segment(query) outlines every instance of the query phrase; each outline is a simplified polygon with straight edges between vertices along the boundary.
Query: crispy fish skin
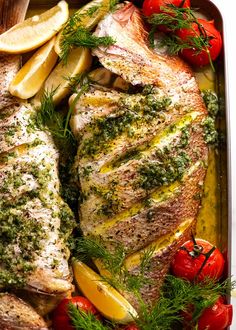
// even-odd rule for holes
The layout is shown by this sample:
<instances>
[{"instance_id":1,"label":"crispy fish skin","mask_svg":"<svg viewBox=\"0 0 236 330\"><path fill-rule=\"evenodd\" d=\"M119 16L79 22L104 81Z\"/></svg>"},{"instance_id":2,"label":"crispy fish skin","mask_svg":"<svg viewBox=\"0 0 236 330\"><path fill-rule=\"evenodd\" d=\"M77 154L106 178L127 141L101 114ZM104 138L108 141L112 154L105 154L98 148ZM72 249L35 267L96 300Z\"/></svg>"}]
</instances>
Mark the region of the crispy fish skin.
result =
<instances>
[{"instance_id":1,"label":"crispy fish skin","mask_svg":"<svg viewBox=\"0 0 236 330\"><path fill-rule=\"evenodd\" d=\"M139 93L131 95L93 87L77 101L71 121L71 126L75 136L79 137L80 144L74 168L84 197L80 209L81 228L85 236L98 237L111 249L118 241L127 249L128 259L151 246L157 249L151 260L151 271L147 276L154 280L154 284L146 286L141 290L144 301L150 303L156 300L162 282L169 268L171 258L184 241L188 239L195 230L197 213L201 204L200 200L207 166L208 148L204 138L203 122L208 114L194 76L189 66L177 57L157 53L147 47L147 36L139 10L132 3L126 3L113 13L108 14L99 24L95 32L96 36L111 36L116 41L114 45L105 48L101 47L94 49L93 53L104 67L117 74L133 85L139 85L152 88L149 94ZM130 263L129 268L131 273L139 273L139 265ZM164 109L159 106L157 113L153 114L156 105L162 102L167 100ZM124 293L134 305L139 305L132 295ZM160 240L166 237L166 241L160 245ZM152 178L148 177L149 172L154 173ZM119 133L115 130L116 126L120 129ZM150 97L154 105L150 106ZM115 129L111 123L116 123ZM123 127L119 122L124 123Z\"/></svg>"},{"instance_id":2,"label":"crispy fish skin","mask_svg":"<svg viewBox=\"0 0 236 330\"><path fill-rule=\"evenodd\" d=\"M68 263L69 253L66 243L74 225L74 218L72 212L60 196L60 185L58 171L59 154L49 133L45 131L39 131L35 123L36 110L32 108L30 104L10 95L7 88L20 67L21 57L5 54L0 54L0 163L0 231L2 252L0 266L0 291L6 291L10 287L17 295L30 302L34 306L35 310L17 297L7 294L2 294L0 301L0 324L2 329L47 329L45 322L37 313L44 315L51 311L63 297L67 296L73 289L72 278ZM1 22L0 31L2 32L23 19L29 2L28 0L16 1L0 1ZM16 307L7 312L7 305L15 303ZM67 229L62 228L64 219L69 224ZM7 322L4 310L8 313Z\"/></svg>"}]
</instances>

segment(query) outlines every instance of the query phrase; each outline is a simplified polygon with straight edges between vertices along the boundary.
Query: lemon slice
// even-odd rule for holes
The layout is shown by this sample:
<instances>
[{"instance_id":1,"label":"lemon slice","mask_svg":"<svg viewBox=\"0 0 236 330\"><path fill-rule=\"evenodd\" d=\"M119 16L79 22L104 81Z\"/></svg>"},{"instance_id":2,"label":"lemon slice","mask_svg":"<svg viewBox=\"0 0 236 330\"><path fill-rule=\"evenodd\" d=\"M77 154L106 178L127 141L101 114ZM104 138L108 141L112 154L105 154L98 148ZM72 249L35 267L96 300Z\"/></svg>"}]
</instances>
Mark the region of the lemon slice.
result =
<instances>
[{"instance_id":1,"label":"lemon slice","mask_svg":"<svg viewBox=\"0 0 236 330\"><path fill-rule=\"evenodd\" d=\"M54 49L55 37L52 39L38 50L25 64L20 70L15 77L9 86L9 90L11 94L18 97L22 99L26 99L30 98L36 94L51 71L55 64L57 60L58 56Z\"/></svg>"},{"instance_id":2,"label":"lemon slice","mask_svg":"<svg viewBox=\"0 0 236 330\"><path fill-rule=\"evenodd\" d=\"M93 0L84 6L74 13L73 17L76 17L77 24L73 25L74 30L77 26L81 25L86 28L90 30L97 25L97 24L104 16L109 10L110 6L110 0ZM64 29L62 29L57 36L57 38L55 44L55 50L58 55L60 55L61 51L61 49L60 45L63 37L63 33ZM67 28L69 23L65 25L65 28Z\"/></svg>"},{"instance_id":3,"label":"lemon slice","mask_svg":"<svg viewBox=\"0 0 236 330\"><path fill-rule=\"evenodd\" d=\"M10 53L23 53L37 48L46 42L50 39L61 29L63 25L67 20L69 16L68 4L64 1L60 1L56 6L45 12L40 15L36 15L14 26L0 36L0 51Z\"/></svg>"},{"instance_id":4,"label":"lemon slice","mask_svg":"<svg viewBox=\"0 0 236 330\"><path fill-rule=\"evenodd\" d=\"M89 69L92 62L92 57L89 49L85 48L74 48L70 53L67 60L67 63L65 64L61 61L53 70L38 93L36 95L33 101L34 104L38 106L45 91L50 92L55 91L53 98L54 103L57 104L70 92L70 83L68 79L77 75Z\"/></svg>"},{"instance_id":5,"label":"lemon slice","mask_svg":"<svg viewBox=\"0 0 236 330\"><path fill-rule=\"evenodd\" d=\"M118 323L124 324L132 322L137 315L137 313L127 300L117 291L113 288L104 282L100 276L82 262L75 260L73 264L74 277L77 285L82 292L95 306L107 319L112 320Z\"/></svg>"}]
</instances>

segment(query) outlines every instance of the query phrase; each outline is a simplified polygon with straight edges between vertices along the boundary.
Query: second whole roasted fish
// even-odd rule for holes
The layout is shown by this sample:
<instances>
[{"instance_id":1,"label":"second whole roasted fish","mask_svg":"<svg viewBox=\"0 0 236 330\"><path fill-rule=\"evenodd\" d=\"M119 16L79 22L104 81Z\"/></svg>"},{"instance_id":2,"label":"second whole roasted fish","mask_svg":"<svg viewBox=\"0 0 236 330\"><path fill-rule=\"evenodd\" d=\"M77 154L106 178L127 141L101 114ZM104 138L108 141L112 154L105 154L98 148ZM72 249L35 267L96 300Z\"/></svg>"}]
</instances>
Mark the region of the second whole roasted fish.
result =
<instances>
[{"instance_id":1,"label":"second whole roasted fish","mask_svg":"<svg viewBox=\"0 0 236 330\"><path fill-rule=\"evenodd\" d=\"M63 297L67 296L73 289L72 279L68 264L69 252L66 241L74 226L74 220L72 212L60 196L60 185L58 171L59 154L51 136L46 130L42 131L37 127L37 112L30 104L10 95L8 88L10 83L18 71L20 63L20 57L6 54L0 54L0 70L1 74L0 87L0 242L0 321L1 329L46 329L47 325L37 313L44 315L51 311ZM0 6L2 15L0 24L1 32L23 19L27 8L28 1L1 1ZM17 297L5 291L16 293ZM29 302L33 306L28 305L25 301Z\"/></svg>"}]
</instances>

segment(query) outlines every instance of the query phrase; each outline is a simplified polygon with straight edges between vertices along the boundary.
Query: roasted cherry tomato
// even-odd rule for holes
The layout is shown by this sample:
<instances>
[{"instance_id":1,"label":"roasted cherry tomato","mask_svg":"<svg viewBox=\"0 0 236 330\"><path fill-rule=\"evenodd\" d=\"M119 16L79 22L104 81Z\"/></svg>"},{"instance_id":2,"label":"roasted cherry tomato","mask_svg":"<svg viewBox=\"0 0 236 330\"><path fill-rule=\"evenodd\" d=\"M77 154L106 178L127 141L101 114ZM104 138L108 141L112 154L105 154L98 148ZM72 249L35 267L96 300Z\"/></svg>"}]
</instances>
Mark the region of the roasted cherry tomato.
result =
<instances>
[{"instance_id":1,"label":"roasted cherry tomato","mask_svg":"<svg viewBox=\"0 0 236 330\"><path fill-rule=\"evenodd\" d=\"M74 304L77 308L82 310L86 312L89 312L93 314L99 318L99 314L97 310L93 305L87 298L80 296L75 296L70 299L64 298L59 304L55 310L53 314L52 320L53 322L53 328L56 330L74 330L74 328L71 323L71 321L68 314L68 304L70 303Z\"/></svg>"},{"instance_id":2,"label":"roasted cherry tomato","mask_svg":"<svg viewBox=\"0 0 236 330\"><path fill-rule=\"evenodd\" d=\"M204 310L198 321L198 330L223 330L230 326L232 322L232 318L233 312L232 305L228 305L224 304L224 301L222 297L220 297L213 306L208 308Z\"/></svg>"},{"instance_id":3,"label":"roasted cherry tomato","mask_svg":"<svg viewBox=\"0 0 236 330\"><path fill-rule=\"evenodd\" d=\"M190 6L190 0L144 0L143 7L143 12L145 16L149 16L153 14L161 13L162 12L161 7L167 7L167 5L171 4L177 7L189 8Z\"/></svg>"},{"instance_id":4,"label":"roasted cherry tomato","mask_svg":"<svg viewBox=\"0 0 236 330\"><path fill-rule=\"evenodd\" d=\"M212 244L202 239L197 239L195 240L190 240L184 243L182 247L178 250L173 259L171 264L171 268L174 275L178 277L184 278L191 281L196 280L201 281L208 277L217 280L221 277L224 269L224 260L223 256L220 251L216 247L215 250Z\"/></svg>"},{"instance_id":5,"label":"roasted cherry tomato","mask_svg":"<svg viewBox=\"0 0 236 330\"><path fill-rule=\"evenodd\" d=\"M201 315L197 322L197 329L200 330L223 330L230 326L232 322L232 316L233 314L232 305L230 305L224 304L224 300L221 296L215 303L214 305L204 310ZM184 330L189 330L193 329L192 320L192 315L191 306L189 310L190 311L185 311L181 313L181 314L183 318L183 326Z\"/></svg>"},{"instance_id":6,"label":"roasted cherry tomato","mask_svg":"<svg viewBox=\"0 0 236 330\"><path fill-rule=\"evenodd\" d=\"M222 46L222 40L220 32L216 29L214 25L214 21L207 21L204 19L198 19L199 26L196 22L192 24L191 28L187 29L181 29L175 32L184 42L191 38L202 35L203 38L208 39L209 45L208 47L203 49L199 51L199 50L193 47L187 48L182 50L181 54L183 58L191 64L201 67L210 63L209 54L213 62L216 59L220 53ZM200 24L200 29L199 27Z\"/></svg>"}]
</instances>

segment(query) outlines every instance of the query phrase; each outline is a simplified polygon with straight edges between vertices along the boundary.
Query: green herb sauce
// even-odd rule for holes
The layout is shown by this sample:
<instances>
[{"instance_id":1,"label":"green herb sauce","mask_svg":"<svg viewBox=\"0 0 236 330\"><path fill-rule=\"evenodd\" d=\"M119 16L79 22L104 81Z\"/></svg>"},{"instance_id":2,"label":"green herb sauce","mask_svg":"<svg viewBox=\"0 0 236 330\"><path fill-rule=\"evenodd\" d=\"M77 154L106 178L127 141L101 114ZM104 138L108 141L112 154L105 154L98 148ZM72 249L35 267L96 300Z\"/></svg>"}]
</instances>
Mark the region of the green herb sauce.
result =
<instances>
[{"instance_id":1,"label":"green herb sauce","mask_svg":"<svg viewBox=\"0 0 236 330\"><path fill-rule=\"evenodd\" d=\"M167 157L161 161L151 162L145 162L140 166L138 170L139 178L135 184L135 185L140 187L146 190L148 190L172 183L177 180L181 180L186 169L190 162L189 156L185 152L181 152L176 156L171 158Z\"/></svg>"},{"instance_id":2,"label":"green herb sauce","mask_svg":"<svg viewBox=\"0 0 236 330\"><path fill-rule=\"evenodd\" d=\"M46 233L41 224L34 219L32 220L28 211L24 210L24 206L22 202L14 207L1 203L0 220L0 260L1 264L0 277L0 286L8 287L15 286L19 287L25 284L25 276L34 269L33 262L36 256L41 250L41 240L46 237Z\"/></svg>"},{"instance_id":3,"label":"green herb sauce","mask_svg":"<svg viewBox=\"0 0 236 330\"><path fill-rule=\"evenodd\" d=\"M149 94L141 98L136 102L130 102L124 98L121 99L118 106L121 110L116 117L109 117L96 119L90 126L89 130L92 132L92 137L85 139L82 143L79 152L79 157L88 156L94 158L96 155L104 150L108 150L111 146L111 142L116 138L122 134L126 134L128 137L132 138L134 134L134 128L142 122L148 124L155 118L163 117L162 111L167 111L171 103L170 99L166 97L161 97Z\"/></svg>"},{"instance_id":4,"label":"green herb sauce","mask_svg":"<svg viewBox=\"0 0 236 330\"><path fill-rule=\"evenodd\" d=\"M214 146L218 145L219 135L215 125L216 116L217 116L219 110L219 106L217 94L210 90L206 90L202 92L203 99L207 108L209 116L202 122L202 124L204 131L204 138L206 142L207 143Z\"/></svg>"}]
</instances>

